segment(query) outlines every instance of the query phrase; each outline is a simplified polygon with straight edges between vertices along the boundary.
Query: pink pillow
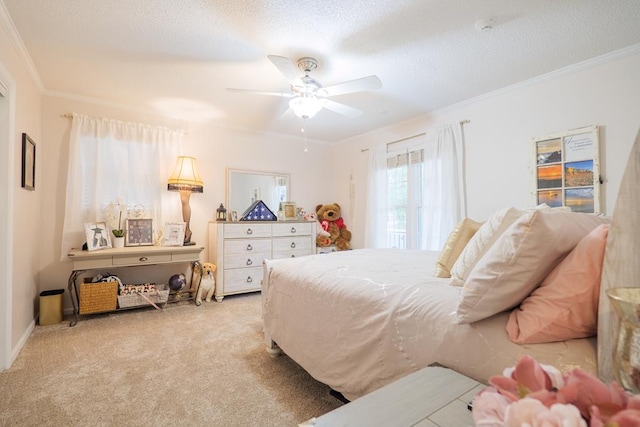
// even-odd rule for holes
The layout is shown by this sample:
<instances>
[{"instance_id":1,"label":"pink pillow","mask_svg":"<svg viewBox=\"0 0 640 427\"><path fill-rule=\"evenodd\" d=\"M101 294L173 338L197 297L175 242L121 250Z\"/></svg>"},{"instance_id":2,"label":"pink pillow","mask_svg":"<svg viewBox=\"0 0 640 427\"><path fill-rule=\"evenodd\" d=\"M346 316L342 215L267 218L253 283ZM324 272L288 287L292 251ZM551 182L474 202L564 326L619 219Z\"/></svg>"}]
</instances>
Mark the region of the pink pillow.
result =
<instances>
[{"instance_id":1,"label":"pink pillow","mask_svg":"<svg viewBox=\"0 0 640 427\"><path fill-rule=\"evenodd\" d=\"M510 340L520 344L528 344L561 341L592 336L597 333L597 316L601 274L609 224L602 224L581 239L574 249L556 266L536 289L517 307L510 314L506 327Z\"/></svg>"}]
</instances>

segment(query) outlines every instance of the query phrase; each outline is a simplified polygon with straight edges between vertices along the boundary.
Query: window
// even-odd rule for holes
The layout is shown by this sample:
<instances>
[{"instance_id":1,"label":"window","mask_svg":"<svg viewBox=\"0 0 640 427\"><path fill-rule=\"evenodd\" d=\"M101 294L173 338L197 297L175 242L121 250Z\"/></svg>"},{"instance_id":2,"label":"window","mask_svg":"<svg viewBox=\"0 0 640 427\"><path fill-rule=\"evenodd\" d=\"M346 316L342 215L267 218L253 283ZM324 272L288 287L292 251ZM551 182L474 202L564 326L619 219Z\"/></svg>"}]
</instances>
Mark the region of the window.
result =
<instances>
[{"instance_id":1,"label":"window","mask_svg":"<svg viewBox=\"0 0 640 427\"><path fill-rule=\"evenodd\" d=\"M153 219L153 230L161 230L165 222L178 218L180 205L178 193L167 191L167 180L171 173L177 157L182 154L182 131L100 118L96 119L74 114L70 135L66 198L61 257L65 259L70 249L80 247L84 241L84 223L99 221L104 221L107 206L119 199L123 201L132 216L142 210L141 216Z\"/></svg>"},{"instance_id":2,"label":"window","mask_svg":"<svg viewBox=\"0 0 640 427\"><path fill-rule=\"evenodd\" d=\"M422 201L424 174L423 149L395 154L387 159L387 236L386 247L406 249L418 249L420 243L418 238L421 234L422 228Z\"/></svg>"}]
</instances>

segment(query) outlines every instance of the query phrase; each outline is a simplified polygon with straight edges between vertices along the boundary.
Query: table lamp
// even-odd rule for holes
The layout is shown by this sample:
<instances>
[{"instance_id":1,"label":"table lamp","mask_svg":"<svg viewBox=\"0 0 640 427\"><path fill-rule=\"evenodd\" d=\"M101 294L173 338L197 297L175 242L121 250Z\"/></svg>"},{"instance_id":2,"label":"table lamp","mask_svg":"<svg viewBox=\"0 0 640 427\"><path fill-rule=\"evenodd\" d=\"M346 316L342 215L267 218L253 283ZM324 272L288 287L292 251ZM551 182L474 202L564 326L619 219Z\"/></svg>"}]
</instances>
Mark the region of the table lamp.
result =
<instances>
[{"instance_id":1,"label":"table lamp","mask_svg":"<svg viewBox=\"0 0 640 427\"><path fill-rule=\"evenodd\" d=\"M203 193L203 182L196 170L195 161L195 157L183 156L178 156L175 169L169 179L167 189L170 191L179 191L182 207L183 220L186 225L185 229L184 246L195 245L195 242L191 242L191 237L192 233L189 226L190 222L191 210L189 202L191 192Z\"/></svg>"}]
</instances>

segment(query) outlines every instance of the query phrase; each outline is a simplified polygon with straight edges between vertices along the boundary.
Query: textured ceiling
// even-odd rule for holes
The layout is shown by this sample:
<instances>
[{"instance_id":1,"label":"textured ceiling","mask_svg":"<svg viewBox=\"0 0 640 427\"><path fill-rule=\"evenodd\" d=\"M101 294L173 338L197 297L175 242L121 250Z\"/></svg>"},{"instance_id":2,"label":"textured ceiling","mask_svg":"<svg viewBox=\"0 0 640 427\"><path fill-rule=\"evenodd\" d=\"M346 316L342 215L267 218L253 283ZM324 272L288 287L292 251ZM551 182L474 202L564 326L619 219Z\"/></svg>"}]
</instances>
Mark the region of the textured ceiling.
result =
<instances>
[{"instance_id":1,"label":"textured ceiling","mask_svg":"<svg viewBox=\"0 0 640 427\"><path fill-rule=\"evenodd\" d=\"M336 141L403 120L623 48L640 43L640 0L329 0L321 1L299 0L2 0L30 55L47 92L94 99L139 110L153 111L176 119L213 122L222 126L300 136L301 121L288 111L286 98L228 92L228 87L287 93L290 85L266 55L278 55L296 59L305 55L319 59L319 67L310 75L325 86L374 74L382 80L381 90L336 96L331 99L365 111L360 117L347 118L325 109L307 123L308 137L319 140ZM482 31L475 28L478 20L493 18L493 28Z\"/></svg>"}]
</instances>

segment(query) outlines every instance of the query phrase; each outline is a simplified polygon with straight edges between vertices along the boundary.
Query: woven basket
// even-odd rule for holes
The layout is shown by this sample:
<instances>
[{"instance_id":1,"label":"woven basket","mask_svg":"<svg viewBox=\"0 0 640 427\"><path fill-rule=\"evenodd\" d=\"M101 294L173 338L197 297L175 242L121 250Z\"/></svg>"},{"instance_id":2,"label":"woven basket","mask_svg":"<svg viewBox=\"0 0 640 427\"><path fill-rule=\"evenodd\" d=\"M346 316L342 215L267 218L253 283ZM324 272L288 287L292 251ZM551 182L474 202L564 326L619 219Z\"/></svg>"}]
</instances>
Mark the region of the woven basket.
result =
<instances>
[{"instance_id":1,"label":"woven basket","mask_svg":"<svg viewBox=\"0 0 640 427\"><path fill-rule=\"evenodd\" d=\"M94 283L86 282L80 284L79 301L79 314L85 314L112 311L116 309L118 282L114 281L109 282L98 282Z\"/></svg>"},{"instance_id":2,"label":"woven basket","mask_svg":"<svg viewBox=\"0 0 640 427\"><path fill-rule=\"evenodd\" d=\"M127 308L139 306L151 305L149 301L139 294L131 294L129 295L118 295L117 298L119 308ZM167 303L170 290L168 285L164 284L156 285L156 292L152 292L144 294L151 302L158 304Z\"/></svg>"}]
</instances>

